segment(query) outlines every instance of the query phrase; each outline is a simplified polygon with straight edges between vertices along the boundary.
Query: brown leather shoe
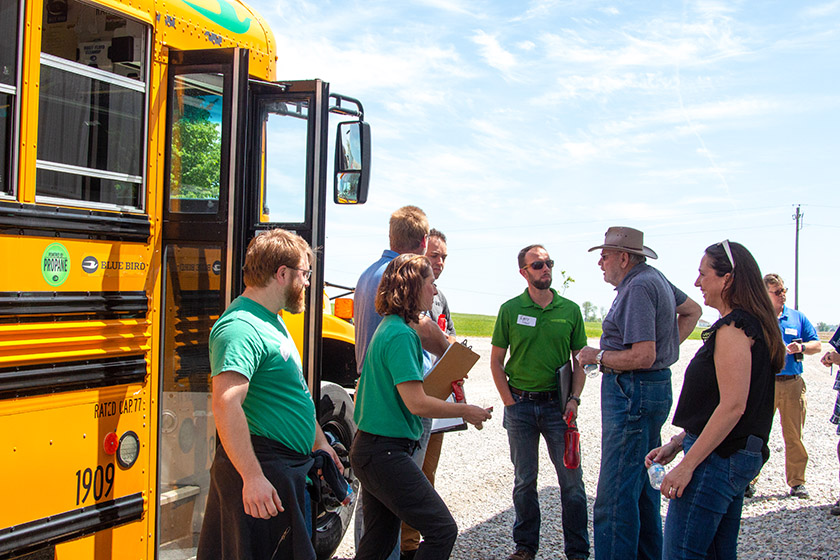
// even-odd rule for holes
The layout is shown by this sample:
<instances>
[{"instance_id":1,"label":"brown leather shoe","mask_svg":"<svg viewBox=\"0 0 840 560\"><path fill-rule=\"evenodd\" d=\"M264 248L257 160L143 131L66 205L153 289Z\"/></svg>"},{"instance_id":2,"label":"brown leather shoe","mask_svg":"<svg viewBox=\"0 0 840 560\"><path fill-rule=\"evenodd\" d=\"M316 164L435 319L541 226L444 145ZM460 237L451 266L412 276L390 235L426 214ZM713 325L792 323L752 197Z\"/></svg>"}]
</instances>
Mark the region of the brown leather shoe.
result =
<instances>
[{"instance_id":1,"label":"brown leather shoe","mask_svg":"<svg viewBox=\"0 0 840 560\"><path fill-rule=\"evenodd\" d=\"M535 554L526 549L520 549L522 548L516 550L513 554L509 555L507 560L534 560Z\"/></svg>"}]
</instances>

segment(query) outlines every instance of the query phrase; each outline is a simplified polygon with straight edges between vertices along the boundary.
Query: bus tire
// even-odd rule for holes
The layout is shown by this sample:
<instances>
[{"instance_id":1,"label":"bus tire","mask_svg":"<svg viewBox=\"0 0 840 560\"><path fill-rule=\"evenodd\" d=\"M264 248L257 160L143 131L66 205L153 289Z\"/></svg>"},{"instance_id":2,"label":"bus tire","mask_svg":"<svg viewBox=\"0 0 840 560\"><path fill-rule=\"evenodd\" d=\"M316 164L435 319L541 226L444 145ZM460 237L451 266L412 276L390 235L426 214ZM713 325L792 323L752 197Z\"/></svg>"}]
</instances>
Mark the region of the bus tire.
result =
<instances>
[{"instance_id":1,"label":"bus tire","mask_svg":"<svg viewBox=\"0 0 840 560\"><path fill-rule=\"evenodd\" d=\"M323 382L321 386L321 396L319 404L319 422L327 437L334 441L333 445L345 466L344 476L353 489L353 501L347 506L328 506L322 503L317 504L315 527L313 542L317 558L323 560L331 559L350 524L359 491L360 484L349 466L348 452L357 428L353 419L354 407L353 401L345 389L333 383Z\"/></svg>"}]
</instances>

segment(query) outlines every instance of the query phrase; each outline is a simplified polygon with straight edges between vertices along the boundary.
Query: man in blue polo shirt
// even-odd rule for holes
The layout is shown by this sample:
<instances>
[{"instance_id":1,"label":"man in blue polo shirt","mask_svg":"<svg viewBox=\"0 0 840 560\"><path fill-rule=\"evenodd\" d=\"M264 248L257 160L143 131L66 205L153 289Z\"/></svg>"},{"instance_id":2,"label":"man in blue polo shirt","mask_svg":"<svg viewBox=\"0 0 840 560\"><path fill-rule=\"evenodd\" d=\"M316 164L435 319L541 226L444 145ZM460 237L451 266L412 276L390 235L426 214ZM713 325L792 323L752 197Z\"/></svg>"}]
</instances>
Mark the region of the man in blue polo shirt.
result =
<instances>
[{"instance_id":1,"label":"man in blue polo shirt","mask_svg":"<svg viewBox=\"0 0 840 560\"><path fill-rule=\"evenodd\" d=\"M692 332L701 314L701 307L669 282L663 274L646 263L647 258L657 259L657 254L643 243L643 232L629 227L610 227L606 233L604 244L589 250L601 249L600 265L606 282L616 287L617 295L602 325L603 331L599 348L585 347L580 354L580 364L599 364L603 375L601 389L602 430L600 477L593 511L594 543L598 560L660 559L662 555L662 532L659 492L647 483L644 459L649 450L661 445L660 430L669 413L672 402L670 366L678 360L680 343Z\"/></svg>"},{"instance_id":2,"label":"man in blue polo shirt","mask_svg":"<svg viewBox=\"0 0 840 560\"><path fill-rule=\"evenodd\" d=\"M802 355L820 353L821 345L816 330L803 313L785 306L787 289L780 275L770 273L763 278L779 320L779 324L787 351L787 355L784 369L776 376L775 391L775 406L779 411L785 448L785 463L787 484L791 487L790 494L804 500L810 497L805 485L805 473L808 457L802 438L807 406L805 394L806 390L805 383L801 375L803 371Z\"/></svg>"}]
</instances>

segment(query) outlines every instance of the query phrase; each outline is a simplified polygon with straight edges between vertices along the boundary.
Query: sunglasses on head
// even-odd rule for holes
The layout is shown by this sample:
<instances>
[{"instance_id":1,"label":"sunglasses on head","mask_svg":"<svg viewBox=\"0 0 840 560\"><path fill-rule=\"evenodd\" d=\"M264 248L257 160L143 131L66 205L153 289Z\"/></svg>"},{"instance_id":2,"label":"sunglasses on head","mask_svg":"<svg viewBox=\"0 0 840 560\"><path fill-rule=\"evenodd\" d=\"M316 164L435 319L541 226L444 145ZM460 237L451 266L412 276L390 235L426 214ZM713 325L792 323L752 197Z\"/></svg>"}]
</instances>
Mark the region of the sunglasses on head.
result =
<instances>
[{"instance_id":1,"label":"sunglasses on head","mask_svg":"<svg viewBox=\"0 0 840 560\"><path fill-rule=\"evenodd\" d=\"M538 260L526 265L522 268L525 269L530 268L534 270L540 270L547 265L548 269L552 269L554 265L554 260L549 259L545 261Z\"/></svg>"},{"instance_id":2,"label":"sunglasses on head","mask_svg":"<svg viewBox=\"0 0 840 560\"><path fill-rule=\"evenodd\" d=\"M717 244L722 246L727 257L733 270L735 269L735 264L729 240L725 239Z\"/></svg>"}]
</instances>

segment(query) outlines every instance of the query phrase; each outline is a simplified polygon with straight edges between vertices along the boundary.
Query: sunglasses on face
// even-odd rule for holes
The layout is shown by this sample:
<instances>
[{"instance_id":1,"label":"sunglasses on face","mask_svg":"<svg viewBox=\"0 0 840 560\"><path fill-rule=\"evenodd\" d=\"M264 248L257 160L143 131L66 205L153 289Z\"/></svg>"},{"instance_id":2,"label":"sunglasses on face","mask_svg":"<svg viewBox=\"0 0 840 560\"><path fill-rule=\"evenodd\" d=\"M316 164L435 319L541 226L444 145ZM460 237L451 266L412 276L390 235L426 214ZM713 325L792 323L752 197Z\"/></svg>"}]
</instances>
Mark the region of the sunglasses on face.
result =
<instances>
[{"instance_id":1,"label":"sunglasses on face","mask_svg":"<svg viewBox=\"0 0 840 560\"><path fill-rule=\"evenodd\" d=\"M549 260L543 261L538 260L524 266L523 269L530 268L534 270L540 270L547 265L548 269L552 269L554 265L554 261L550 259Z\"/></svg>"},{"instance_id":2,"label":"sunglasses on face","mask_svg":"<svg viewBox=\"0 0 840 560\"><path fill-rule=\"evenodd\" d=\"M786 288L780 288L782 289L775 290L771 290L768 292L778 297L782 295L783 294L787 293L788 289Z\"/></svg>"}]
</instances>

